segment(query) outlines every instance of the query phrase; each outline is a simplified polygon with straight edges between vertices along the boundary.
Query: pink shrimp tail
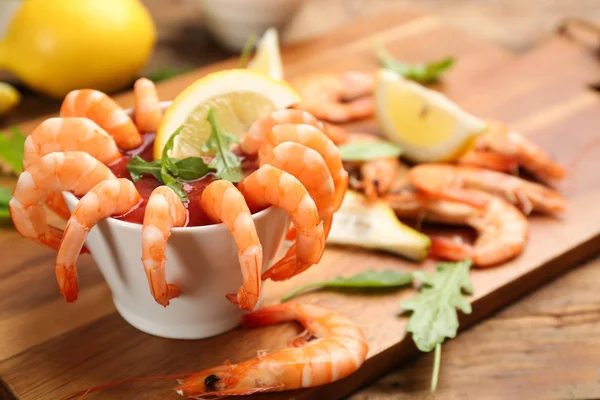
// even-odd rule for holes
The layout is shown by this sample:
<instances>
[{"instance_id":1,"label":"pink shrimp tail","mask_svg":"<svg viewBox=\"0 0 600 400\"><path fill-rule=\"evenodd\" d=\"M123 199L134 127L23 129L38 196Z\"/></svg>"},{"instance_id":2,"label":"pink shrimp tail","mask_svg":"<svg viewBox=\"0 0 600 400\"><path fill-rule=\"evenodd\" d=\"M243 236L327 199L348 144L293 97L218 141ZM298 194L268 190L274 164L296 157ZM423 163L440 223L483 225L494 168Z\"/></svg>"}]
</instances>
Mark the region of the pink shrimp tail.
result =
<instances>
[{"instance_id":1,"label":"pink shrimp tail","mask_svg":"<svg viewBox=\"0 0 600 400\"><path fill-rule=\"evenodd\" d=\"M431 242L431 246L429 251L429 255L440 259L455 261L461 261L472 257L472 247L469 245L464 243L460 243L450 238L439 236L430 236Z\"/></svg>"},{"instance_id":2,"label":"pink shrimp tail","mask_svg":"<svg viewBox=\"0 0 600 400\"><path fill-rule=\"evenodd\" d=\"M274 281L281 281L286 280L310 268L313 264L299 261L296 256L296 246L294 243L290 248L284 257L273 265L269 270L265 271L262 275L262 280L270 279Z\"/></svg>"},{"instance_id":3,"label":"pink shrimp tail","mask_svg":"<svg viewBox=\"0 0 600 400\"><path fill-rule=\"evenodd\" d=\"M61 293L67 302L73 302L77 300L78 296L78 281L76 269L74 267L70 267L63 265L56 265L55 271L57 280Z\"/></svg>"}]
</instances>

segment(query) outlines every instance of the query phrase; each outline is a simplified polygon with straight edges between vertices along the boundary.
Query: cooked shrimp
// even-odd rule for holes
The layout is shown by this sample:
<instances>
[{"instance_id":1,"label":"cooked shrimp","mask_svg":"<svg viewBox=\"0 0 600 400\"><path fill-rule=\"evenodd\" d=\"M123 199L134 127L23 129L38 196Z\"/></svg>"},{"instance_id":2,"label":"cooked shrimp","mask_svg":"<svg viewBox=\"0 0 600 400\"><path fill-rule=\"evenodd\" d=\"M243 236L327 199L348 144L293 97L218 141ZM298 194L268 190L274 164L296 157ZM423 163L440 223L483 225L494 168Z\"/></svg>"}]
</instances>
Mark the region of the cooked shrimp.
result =
<instances>
[{"instance_id":1,"label":"cooked shrimp","mask_svg":"<svg viewBox=\"0 0 600 400\"><path fill-rule=\"evenodd\" d=\"M269 164L286 172L297 178L305 187L316 205L320 218L324 224L325 237L327 237L332 221L334 209L333 204L335 193L335 189L332 177L327 165L321 155L317 152L301 144L293 142L285 142L276 146L271 152L265 153L264 157L260 160L261 165Z\"/></svg>"},{"instance_id":2,"label":"cooked shrimp","mask_svg":"<svg viewBox=\"0 0 600 400\"><path fill-rule=\"evenodd\" d=\"M292 81L292 85L302 97L302 101L293 107L307 111L320 119L341 123L373 116L374 112L374 100L372 95L375 83L373 75L363 72L350 71L341 73L324 73L308 75Z\"/></svg>"},{"instance_id":3,"label":"cooked shrimp","mask_svg":"<svg viewBox=\"0 0 600 400\"><path fill-rule=\"evenodd\" d=\"M455 166L444 164L422 164L412 168L409 172L409 178L412 184L431 195L453 200L467 202L475 206L483 206L488 198L476 192L469 192L461 190L465 188L476 189L498 195L521 208L525 214L535 211L551 214L559 213L565 210L567 201L562 195L542 185L524 180L520 178L489 170L470 167Z\"/></svg>"},{"instance_id":4,"label":"cooked shrimp","mask_svg":"<svg viewBox=\"0 0 600 400\"><path fill-rule=\"evenodd\" d=\"M20 175L9 203L10 214L14 225L21 236L28 238L54 249L58 250L63 232L58 228L48 225L43 204L49 194L56 192L67 191L73 192L76 196L82 196L98 183L105 180L116 179L109 168L93 157L84 152L55 152L44 156L28 168Z\"/></svg>"},{"instance_id":5,"label":"cooked shrimp","mask_svg":"<svg viewBox=\"0 0 600 400\"><path fill-rule=\"evenodd\" d=\"M167 186L160 186L152 191L145 209L142 232L142 260L152 294L156 302L166 307L170 299L178 297L181 291L174 285L167 284L165 270L166 258L165 254L167 241L171 233L171 227L184 227L187 217L187 211L176 193Z\"/></svg>"},{"instance_id":6,"label":"cooked shrimp","mask_svg":"<svg viewBox=\"0 0 600 400\"><path fill-rule=\"evenodd\" d=\"M271 278L275 280L279 278L286 279L299 273L319 262L325 247L325 241L323 229L323 224L320 220L315 203L302 183L292 175L270 165L263 165L239 183L238 187L248 202L258 206L266 206L270 204L284 209L288 212L297 231L296 240L296 251L294 257L295 262L285 264L285 268L272 267L263 274L262 279Z\"/></svg>"},{"instance_id":7,"label":"cooked shrimp","mask_svg":"<svg viewBox=\"0 0 600 400\"><path fill-rule=\"evenodd\" d=\"M255 225L245 199L238 189L230 182L223 180L218 180L209 184L202 193L201 202L202 208L210 218L216 222L223 222L231 233L238 247L238 255L243 279L243 283L237 294L227 294L227 298L242 309L250 311L254 309L258 301L261 283L260 275L263 261L263 251L258 236Z\"/></svg>"},{"instance_id":8,"label":"cooked shrimp","mask_svg":"<svg viewBox=\"0 0 600 400\"><path fill-rule=\"evenodd\" d=\"M479 233L474 246L445 238L432 237L432 246L429 253L438 257L458 261L470 257L476 266L483 267L493 266L511 259L521 254L525 247L528 239L529 224L526 218L514 206L502 199L493 195L477 191L476 196L487 199L484 208L480 208L464 203L431 197L423 193L416 193L412 191L404 191L399 193L389 194L384 197L400 218L408 218L446 224L471 226ZM464 190L466 196L474 196L473 190Z\"/></svg>"},{"instance_id":9,"label":"cooked shrimp","mask_svg":"<svg viewBox=\"0 0 600 400\"><path fill-rule=\"evenodd\" d=\"M158 94L155 85L151 80L142 77L137 80L134 85L135 111L135 122L139 130L143 132L156 132L162 118L162 113L160 108Z\"/></svg>"},{"instance_id":10,"label":"cooked shrimp","mask_svg":"<svg viewBox=\"0 0 600 400\"><path fill-rule=\"evenodd\" d=\"M283 142L294 142L299 143L318 152L326 162L333 179L335 187L334 209L337 210L341 205L344 196L348 186L348 174L343 167L339 150L332 141L325 136L320 130L310 125L302 124L286 124L275 126L272 130L268 132L266 141L261 148L259 154L261 159L265 158L266 153L271 152L274 147Z\"/></svg>"},{"instance_id":11,"label":"cooked shrimp","mask_svg":"<svg viewBox=\"0 0 600 400\"><path fill-rule=\"evenodd\" d=\"M105 164L119 160L122 156L113 139L100 127L90 119L73 117L74 118L50 118L41 123L27 138L24 145L24 153L23 168L25 169L37 161L43 156L53 152L76 151L84 151ZM46 201L46 205L64 219L68 219L71 214L60 192L49 193Z\"/></svg>"},{"instance_id":12,"label":"cooked shrimp","mask_svg":"<svg viewBox=\"0 0 600 400\"><path fill-rule=\"evenodd\" d=\"M488 150L513 159L522 167L536 176L545 181L562 180L566 174L565 168L552 159L550 155L529 139L524 136L510 130L505 125L492 121L489 132L482 136L477 141L477 148L483 150Z\"/></svg>"},{"instance_id":13,"label":"cooked shrimp","mask_svg":"<svg viewBox=\"0 0 600 400\"><path fill-rule=\"evenodd\" d=\"M113 137L119 148L126 150L132 149L141 145L142 139L140 133L132 120L120 106L111 98L100 91L89 89L71 91L65 98L61 106L60 115L63 117L85 117L91 119L108 132Z\"/></svg>"},{"instance_id":14,"label":"cooked shrimp","mask_svg":"<svg viewBox=\"0 0 600 400\"><path fill-rule=\"evenodd\" d=\"M361 178L361 185L367 198L372 199L376 198L386 193L390 188L397 178L399 173L400 163L398 157L384 157L370 160L362 164L360 168ZM349 143L362 142L380 141L381 139L373 135L366 133L354 132L349 135Z\"/></svg>"},{"instance_id":15,"label":"cooked shrimp","mask_svg":"<svg viewBox=\"0 0 600 400\"><path fill-rule=\"evenodd\" d=\"M291 347L236 364L231 364L207 369L192 375L182 381L175 391L182 396L220 396L243 395L261 392L282 391L319 386L339 380L353 373L363 364L368 352L368 346L364 332L347 318L341 315L320 307L301 304L287 303L265 307L242 317L242 326L249 328L259 327L296 320L306 328L306 333L302 334L290 343Z\"/></svg>"},{"instance_id":16,"label":"cooked shrimp","mask_svg":"<svg viewBox=\"0 0 600 400\"><path fill-rule=\"evenodd\" d=\"M73 212L68 222L57 254L55 271L58 284L61 293L68 303L76 300L78 296L78 286L76 260L79 253L91 228L99 221L114 215L120 215L126 213L139 203L141 198L133 183L129 179L117 179L105 180L97 184L82 197Z\"/></svg>"},{"instance_id":17,"label":"cooked shrimp","mask_svg":"<svg viewBox=\"0 0 600 400\"><path fill-rule=\"evenodd\" d=\"M494 170L500 172L515 174L518 172L519 166L518 162L515 158L506 156L487 150L474 149L474 150L467 153L456 161L458 164Z\"/></svg>"}]
</instances>

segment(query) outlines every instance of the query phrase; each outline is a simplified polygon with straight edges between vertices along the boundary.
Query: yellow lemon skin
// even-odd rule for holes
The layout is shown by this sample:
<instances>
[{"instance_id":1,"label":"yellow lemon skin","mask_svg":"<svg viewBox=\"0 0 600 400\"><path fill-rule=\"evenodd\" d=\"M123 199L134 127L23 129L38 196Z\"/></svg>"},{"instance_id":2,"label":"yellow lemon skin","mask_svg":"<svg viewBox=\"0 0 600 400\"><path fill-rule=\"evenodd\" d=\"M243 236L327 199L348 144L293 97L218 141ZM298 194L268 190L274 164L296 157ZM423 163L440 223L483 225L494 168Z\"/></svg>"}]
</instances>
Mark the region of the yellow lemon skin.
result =
<instances>
[{"instance_id":1,"label":"yellow lemon skin","mask_svg":"<svg viewBox=\"0 0 600 400\"><path fill-rule=\"evenodd\" d=\"M156 30L150 15L145 7L137 0L28 0L22 2L9 24L5 35L0 42L0 67L9 70L31 88L50 97L61 99L71 90L83 88L92 88L107 92L113 92L129 84L144 65L149 57L156 40Z\"/></svg>"}]
</instances>

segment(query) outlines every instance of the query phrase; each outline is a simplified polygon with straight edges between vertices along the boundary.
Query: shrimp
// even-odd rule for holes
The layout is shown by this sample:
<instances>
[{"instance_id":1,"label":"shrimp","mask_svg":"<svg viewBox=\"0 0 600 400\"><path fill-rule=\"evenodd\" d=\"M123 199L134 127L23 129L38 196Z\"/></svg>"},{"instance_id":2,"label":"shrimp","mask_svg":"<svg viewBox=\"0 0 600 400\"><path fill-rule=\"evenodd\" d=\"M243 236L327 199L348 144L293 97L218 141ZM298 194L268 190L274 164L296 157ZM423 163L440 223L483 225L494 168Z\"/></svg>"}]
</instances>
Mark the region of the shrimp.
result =
<instances>
[{"instance_id":1,"label":"shrimp","mask_svg":"<svg viewBox=\"0 0 600 400\"><path fill-rule=\"evenodd\" d=\"M475 229L478 233L478 237L473 246L468 244L438 237L432 237L432 246L429 253L442 258L458 261L470 258L477 267L487 267L499 264L515 257L522 253L528 241L529 223L523 214L512 205L503 199L487 193L477 191L477 196L488 198L483 209L464 203L431 197L425 194L411 191L403 191L398 193L390 194L383 197L394 210L399 218L407 218L454 225L466 225ZM466 196L472 196L474 191L463 189Z\"/></svg>"},{"instance_id":2,"label":"shrimp","mask_svg":"<svg viewBox=\"0 0 600 400\"><path fill-rule=\"evenodd\" d=\"M250 311L254 309L259 298L261 283L260 275L263 261L263 253L262 246L259 240L255 225L245 199L238 189L230 182L220 179L209 184L202 193L201 202L202 208L210 218L217 222L224 222L231 233L238 247L238 255L243 278L243 284L239 289L237 294L227 294L229 301L243 309Z\"/></svg>"},{"instance_id":3,"label":"shrimp","mask_svg":"<svg viewBox=\"0 0 600 400\"><path fill-rule=\"evenodd\" d=\"M373 74L354 71L349 71L341 73L323 73L304 76L293 81L292 85L298 92L303 100L293 107L309 112L318 118L338 123L342 123L373 116L375 107L373 96L375 81Z\"/></svg>"},{"instance_id":4,"label":"shrimp","mask_svg":"<svg viewBox=\"0 0 600 400\"><path fill-rule=\"evenodd\" d=\"M58 251L63 233L60 229L47 224L43 203L51 192L72 191L77 197L85 194L97 184L103 181L116 179L110 169L93 157L84 152L55 152L44 156L25 170L19 177L9 205L10 212L13 224L21 236L28 238Z\"/></svg>"},{"instance_id":5,"label":"shrimp","mask_svg":"<svg viewBox=\"0 0 600 400\"><path fill-rule=\"evenodd\" d=\"M294 142L299 143L318 152L322 157L326 163L332 176L335 186L334 209L339 209L348 186L348 174L343 167L339 150L332 141L325 136L320 130L310 125L300 124L295 125L291 124L275 126L272 130L268 132L266 141L261 148L259 154L260 158L264 159L267 153L271 152L274 147L283 142Z\"/></svg>"},{"instance_id":6,"label":"shrimp","mask_svg":"<svg viewBox=\"0 0 600 400\"><path fill-rule=\"evenodd\" d=\"M91 119L108 132L113 137L119 148L126 150L136 148L142 144L142 138L140 133L134 123L124 110L111 98L100 91L89 89L71 91L65 98L61 106L60 113L61 117L85 117Z\"/></svg>"},{"instance_id":7,"label":"shrimp","mask_svg":"<svg viewBox=\"0 0 600 400\"><path fill-rule=\"evenodd\" d=\"M152 191L145 209L142 232L142 260L152 294L156 302L166 307L170 299L178 297L181 291L174 285L167 284L165 270L166 258L165 254L167 241L171 233L171 228L184 226L187 219L187 213L186 209L175 192L167 186L160 186Z\"/></svg>"},{"instance_id":8,"label":"shrimp","mask_svg":"<svg viewBox=\"0 0 600 400\"><path fill-rule=\"evenodd\" d=\"M516 175L518 172L519 165L517 160L513 157L509 157L487 150L482 150L476 149L467 153L457 160L457 164L494 170L499 172L503 172Z\"/></svg>"},{"instance_id":9,"label":"shrimp","mask_svg":"<svg viewBox=\"0 0 600 400\"><path fill-rule=\"evenodd\" d=\"M347 135L346 130L341 127L329 124L325 124L316 119L313 115L305 111L292 109L284 109L276 111L261 118L252 125L247 133L242 139L240 143L240 147L243 152L247 154L256 154L266 139L267 133L277 125L290 124L304 124L313 126L324 133L336 144L346 141Z\"/></svg>"},{"instance_id":10,"label":"shrimp","mask_svg":"<svg viewBox=\"0 0 600 400\"><path fill-rule=\"evenodd\" d=\"M24 151L23 168L25 169L36 162L43 156L53 152L76 151L84 151L106 165L123 158L113 139L100 127L94 122L86 118L71 117L73 118L50 118L41 123L27 138L24 145ZM49 193L45 204L65 220L70 217L70 212L60 192Z\"/></svg>"},{"instance_id":11,"label":"shrimp","mask_svg":"<svg viewBox=\"0 0 600 400\"><path fill-rule=\"evenodd\" d=\"M470 203L475 206L482 207L489 198L477 192L465 192L462 188L476 189L495 194L520 207L525 214L535 211L551 214L564 212L568 201L560 194L542 185L524 180L520 178L489 170L471 167L454 166L445 164L422 164L412 168L409 172L409 179L413 185L433 196Z\"/></svg>"},{"instance_id":12,"label":"shrimp","mask_svg":"<svg viewBox=\"0 0 600 400\"><path fill-rule=\"evenodd\" d=\"M99 221L114 215L121 215L127 212L140 203L141 197L134 185L130 180L123 178L102 181L96 185L80 199L68 222L57 254L55 271L58 284L61 293L68 303L76 300L78 296L78 286L76 260L79 253L91 228Z\"/></svg>"},{"instance_id":13,"label":"shrimp","mask_svg":"<svg viewBox=\"0 0 600 400\"><path fill-rule=\"evenodd\" d=\"M367 198L374 199L386 193L397 179L400 167L400 163L397 157L384 157L370 160L363 163L360 168L362 180L361 185ZM349 135L349 143L364 142L381 141L381 139L373 135L366 133L360 133L354 132Z\"/></svg>"},{"instance_id":14,"label":"shrimp","mask_svg":"<svg viewBox=\"0 0 600 400\"><path fill-rule=\"evenodd\" d=\"M139 130L143 132L156 132L162 118L162 113L160 108L158 94L155 86L153 82L146 78L139 78L134 85L135 109L135 122Z\"/></svg>"},{"instance_id":15,"label":"shrimp","mask_svg":"<svg viewBox=\"0 0 600 400\"><path fill-rule=\"evenodd\" d=\"M488 150L507 157L510 163L511 159L516 160L517 164L541 179L547 182L564 179L566 173L565 168L552 159L548 154L528 138L510 130L505 125L496 122L492 122L491 127L488 133L477 139L476 147L480 150Z\"/></svg>"},{"instance_id":16,"label":"shrimp","mask_svg":"<svg viewBox=\"0 0 600 400\"><path fill-rule=\"evenodd\" d=\"M264 165L248 176L238 184L238 188L248 202L260 206L265 206L269 204L285 209L290 215L297 232L296 239L296 246L295 263L287 263L284 268L272 267L263 274L262 279L270 278L277 280L281 277L285 279L301 272L320 261L325 245L325 241L322 222L319 217L315 203L302 183L292 175L270 165Z\"/></svg>"},{"instance_id":17,"label":"shrimp","mask_svg":"<svg viewBox=\"0 0 600 400\"><path fill-rule=\"evenodd\" d=\"M347 318L341 315L320 307L301 304L287 303L265 307L242 317L242 326L248 328L258 327L297 320L308 330L289 343L290 347L236 364L230 364L212 368L193 374L182 381L175 391L182 396L220 396L243 395L261 392L282 391L319 386L339 380L356 371L365 361L368 351L368 345L364 332Z\"/></svg>"}]
</instances>

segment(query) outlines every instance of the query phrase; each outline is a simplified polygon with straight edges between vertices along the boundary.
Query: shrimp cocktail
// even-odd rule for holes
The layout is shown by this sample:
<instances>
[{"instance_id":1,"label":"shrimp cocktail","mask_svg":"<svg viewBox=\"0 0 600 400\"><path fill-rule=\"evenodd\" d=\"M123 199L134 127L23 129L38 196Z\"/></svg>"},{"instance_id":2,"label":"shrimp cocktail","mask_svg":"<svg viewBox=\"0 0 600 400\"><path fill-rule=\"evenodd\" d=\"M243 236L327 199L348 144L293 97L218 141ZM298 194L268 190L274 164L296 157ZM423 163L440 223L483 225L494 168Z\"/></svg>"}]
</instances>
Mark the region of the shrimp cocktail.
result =
<instances>
[{"instance_id":1,"label":"shrimp cocktail","mask_svg":"<svg viewBox=\"0 0 600 400\"><path fill-rule=\"evenodd\" d=\"M205 337L231 328L239 323L239 310L253 311L259 303L262 279L286 280L304 271L320 261L335 210L341 205L349 181L339 153L325 126L308 112L287 108L300 100L288 84L245 70L230 70L207 75L183 91L171 104L160 103L153 83L143 77L134 84L135 110L126 112L105 94L92 89L75 90L65 97L59 117L46 120L31 133L25 144L24 173L20 176L10 204L11 219L21 235L56 250L56 276L61 295L70 303L78 299L77 256L90 251L110 285L117 310L133 325L148 332L169 337ZM273 259L292 220L295 242L280 260ZM45 205L67 221L64 231L46 222Z\"/></svg>"}]
</instances>

